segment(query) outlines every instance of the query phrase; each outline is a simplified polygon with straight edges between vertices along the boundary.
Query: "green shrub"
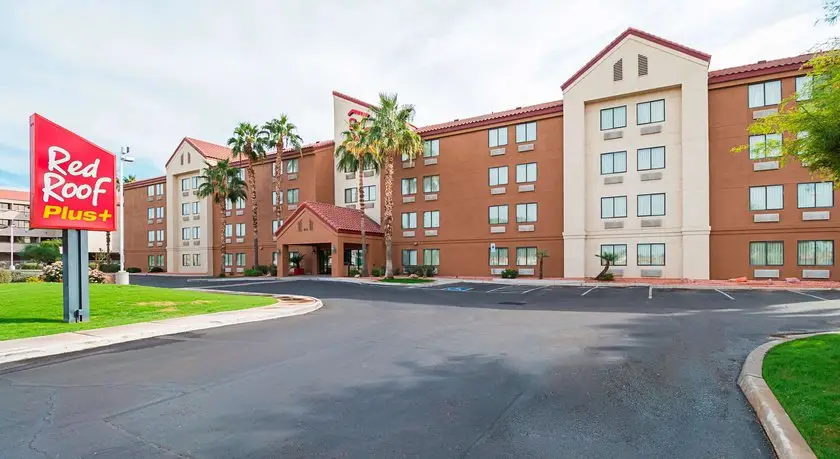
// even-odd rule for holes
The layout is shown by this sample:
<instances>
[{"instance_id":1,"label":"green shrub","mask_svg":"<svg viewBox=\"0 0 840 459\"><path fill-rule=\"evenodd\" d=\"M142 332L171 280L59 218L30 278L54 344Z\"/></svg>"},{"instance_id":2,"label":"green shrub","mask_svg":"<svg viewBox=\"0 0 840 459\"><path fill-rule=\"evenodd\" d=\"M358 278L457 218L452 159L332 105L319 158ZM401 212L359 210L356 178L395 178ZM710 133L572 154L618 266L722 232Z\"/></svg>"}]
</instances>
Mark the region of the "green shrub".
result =
<instances>
[{"instance_id":1,"label":"green shrub","mask_svg":"<svg viewBox=\"0 0 840 459\"><path fill-rule=\"evenodd\" d=\"M43 267L41 276L44 281L48 282L61 282L63 274L63 266L61 260Z\"/></svg>"},{"instance_id":2,"label":"green shrub","mask_svg":"<svg viewBox=\"0 0 840 459\"><path fill-rule=\"evenodd\" d=\"M14 271L11 271L12 279L12 283L21 283L26 282L27 278L34 276L41 276L41 270L26 270L18 269Z\"/></svg>"},{"instance_id":3,"label":"green shrub","mask_svg":"<svg viewBox=\"0 0 840 459\"><path fill-rule=\"evenodd\" d=\"M403 266L404 274L409 276L415 274L420 277L433 277L437 272L437 267L433 265L418 265L414 266Z\"/></svg>"},{"instance_id":4,"label":"green shrub","mask_svg":"<svg viewBox=\"0 0 840 459\"><path fill-rule=\"evenodd\" d=\"M115 273L119 271L119 264L111 263L113 264L104 264L104 263L100 265L99 270L100 271L104 273Z\"/></svg>"},{"instance_id":5,"label":"green shrub","mask_svg":"<svg viewBox=\"0 0 840 459\"><path fill-rule=\"evenodd\" d=\"M249 268L244 270L244 275L250 277L262 276L264 274L263 273L260 269L256 268Z\"/></svg>"},{"instance_id":6,"label":"green shrub","mask_svg":"<svg viewBox=\"0 0 840 459\"><path fill-rule=\"evenodd\" d=\"M614 274L609 272L608 272L604 274L597 280L606 281L613 281L614 279Z\"/></svg>"},{"instance_id":7,"label":"green shrub","mask_svg":"<svg viewBox=\"0 0 840 459\"><path fill-rule=\"evenodd\" d=\"M140 273L142 272L141 268L137 267L127 267L126 270L126 272L131 273Z\"/></svg>"},{"instance_id":8,"label":"green shrub","mask_svg":"<svg viewBox=\"0 0 840 459\"><path fill-rule=\"evenodd\" d=\"M39 277L35 276L31 276L27 277L25 282L28 283L41 283L45 282Z\"/></svg>"},{"instance_id":9,"label":"green shrub","mask_svg":"<svg viewBox=\"0 0 840 459\"><path fill-rule=\"evenodd\" d=\"M509 268L502 271L501 277L505 279L512 279L517 278L519 274L518 270Z\"/></svg>"},{"instance_id":10,"label":"green shrub","mask_svg":"<svg viewBox=\"0 0 840 459\"><path fill-rule=\"evenodd\" d=\"M254 268L258 269L264 275L268 274L270 272L270 268L269 265L259 265Z\"/></svg>"},{"instance_id":11,"label":"green shrub","mask_svg":"<svg viewBox=\"0 0 840 459\"><path fill-rule=\"evenodd\" d=\"M41 268L40 264L36 262L24 262L21 267L26 270L40 270Z\"/></svg>"},{"instance_id":12,"label":"green shrub","mask_svg":"<svg viewBox=\"0 0 840 459\"><path fill-rule=\"evenodd\" d=\"M355 277L356 275L360 275L360 271L356 268L354 267L350 267L348 271L348 276L351 277Z\"/></svg>"},{"instance_id":13,"label":"green shrub","mask_svg":"<svg viewBox=\"0 0 840 459\"><path fill-rule=\"evenodd\" d=\"M155 266L149 269L150 274L151 273L161 273L165 272L165 268L159 266Z\"/></svg>"},{"instance_id":14,"label":"green shrub","mask_svg":"<svg viewBox=\"0 0 840 459\"><path fill-rule=\"evenodd\" d=\"M0 284L7 284L12 282L12 275L10 271L5 269L0 269Z\"/></svg>"},{"instance_id":15,"label":"green shrub","mask_svg":"<svg viewBox=\"0 0 840 459\"><path fill-rule=\"evenodd\" d=\"M374 277L380 277L384 276L385 272L385 269L380 267L373 267L371 271L371 275Z\"/></svg>"},{"instance_id":16,"label":"green shrub","mask_svg":"<svg viewBox=\"0 0 840 459\"><path fill-rule=\"evenodd\" d=\"M269 264L269 274L272 276L276 277L277 275L277 267L275 264L271 264L270 266Z\"/></svg>"}]
</instances>

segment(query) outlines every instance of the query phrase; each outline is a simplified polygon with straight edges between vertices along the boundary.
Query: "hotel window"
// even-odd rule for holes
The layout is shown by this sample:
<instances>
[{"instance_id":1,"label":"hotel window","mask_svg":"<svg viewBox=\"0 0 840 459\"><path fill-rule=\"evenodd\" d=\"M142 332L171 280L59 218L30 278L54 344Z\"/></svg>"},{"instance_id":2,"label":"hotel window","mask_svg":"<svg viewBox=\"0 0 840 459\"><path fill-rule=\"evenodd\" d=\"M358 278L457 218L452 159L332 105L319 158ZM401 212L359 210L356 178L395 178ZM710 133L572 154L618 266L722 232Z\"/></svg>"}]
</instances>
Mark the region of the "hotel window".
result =
<instances>
[{"instance_id":1,"label":"hotel window","mask_svg":"<svg viewBox=\"0 0 840 459\"><path fill-rule=\"evenodd\" d=\"M157 266L164 267L165 265L164 255L158 255L157 262Z\"/></svg>"},{"instance_id":2,"label":"hotel window","mask_svg":"<svg viewBox=\"0 0 840 459\"><path fill-rule=\"evenodd\" d=\"M423 264L427 265L438 266L440 265L440 249L423 249Z\"/></svg>"},{"instance_id":3,"label":"hotel window","mask_svg":"<svg viewBox=\"0 0 840 459\"><path fill-rule=\"evenodd\" d=\"M601 154L601 174L603 175L607 174L622 173L626 172L627 163L626 160L626 151L620 151L618 152L614 152Z\"/></svg>"},{"instance_id":4,"label":"hotel window","mask_svg":"<svg viewBox=\"0 0 840 459\"><path fill-rule=\"evenodd\" d=\"M163 195L163 184L159 184L155 185L155 191L156 195Z\"/></svg>"},{"instance_id":5,"label":"hotel window","mask_svg":"<svg viewBox=\"0 0 840 459\"><path fill-rule=\"evenodd\" d=\"M181 190L184 191L188 191L190 188L190 183L189 178L182 178L181 181Z\"/></svg>"},{"instance_id":6,"label":"hotel window","mask_svg":"<svg viewBox=\"0 0 840 459\"><path fill-rule=\"evenodd\" d=\"M434 140L429 140L424 142L424 148L423 157L435 157L439 156L439 145L440 139L436 139Z\"/></svg>"},{"instance_id":7,"label":"hotel window","mask_svg":"<svg viewBox=\"0 0 840 459\"><path fill-rule=\"evenodd\" d=\"M440 178L438 174L433 176L427 176L423 178L424 193L435 193L439 192L440 188L440 183L439 185Z\"/></svg>"},{"instance_id":8,"label":"hotel window","mask_svg":"<svg viewBox=\"0 0 840 459\"><path fill-rule=\"evenodd\" d=\"M750 211L777 210L783 209L783 185L771 185L769 186L762 186L750 187L749 191L750 203Z\"/></svg>"},{"instance_id":9,"label":"hotel window","mask_svg":"<svg viewBox=\"0 0 840 459\"><path fill-rule=\"evenodd\" d=\"M236 266L241 266L239 267L245 266L246 262L246 254L244 253L236 253L235 256L236 262Z\"/></svg>"},{"instance_id":10,"label":"hotel window","mask_svg":"<svg viewBox=\"0 0 840 459\"><path fill-rule=\"evenodd\" d=\"M239 178L244 181L246 177L246 170L243 168L239 168L238 171Z\"/></svg>"},{"instance_id":11,"label":"hotel window","mask_svg":"<svg viewBox=\"0 0 840 459\"><path fill-rule=\"evenodd\" d=\"M436 210L434 211L427 211L423 213L424 228L439 228L440 224L439 218L440 212Z\"/></svg>"},{"instance_id":12,"label":"hotel window","mask_svg":"<svg viewBox=\"0 0 840 459\"><path fill-rule=\"evenodd\" d=\"M413 249L402 249L402 266L417 266L417 250Z\"/></svg>"},{"instance_id":13,"label":"hotel window","mask_svg":"<svg viewBox=\"0 0 840 459\"><path fill-rule=\"evenodd\" d=\"M246 199L244 198L238 198L235 203L235 208L239 210L244 209L246 204Z\"/></svg>"},{"instance_id":14,"label":"hotel window","mask_svg":"<svg viewBox=\"0 0 840 459\"><path fill-rule=\"evenodd\" d=\"M224 254L224 266L232 266L233 264L233 259L234 255L231 253L228 253Z\"/></svg>"},{"instance_id":15,"label":"hotel window","mask_svg":"<svg viewBox=\"0 0 840 459\"><path fill-rule=\"evenodd\" d=\"M507 137L508 127L502 127L500 128L492 129L488 130L489 143L489 147L495 147L507 145L508 142Z\"/></svg>"},{"instance_id":16,"label":"hotel window","mask_svg":"<svg viewBox=\"0 0 840 459\"><path fill-rule=\"evenodd\" d=\"M417 191L417 178L402 178L401 182L402 195L414 195Z\"/></svg>"},{"instance_id":17,"label":"hotel window","mask_svg":"<svg viewBox=\"0 0 840 459\"><path fill-rule=\"evenodd\" d=\"M811 95L813 82L813 76L809 75L802 76L796 77L795 81L796 101L802 101L811 99Z\"/></svg>"},{"instance_id":18,"label":"hotel window","mask_svg":"<svg viewBox=\"0 0 840 459\"><path fill-rule=\"evenodd\" d=\"M277 266L278 256L279 258L279 253L275 251L273 252L272 253L272 265Z\"/></svg>"},{"instance_id":19,"label":"hotel window","mask_svg":"<svg viewBox=\"0 0 840 459\"><path fill-rule=\"evenodd\" d=\"M363 186L363 191L364 195L363 195L365 202L372 202L376 201L377 197L376 190L376 185L369 185L367 186Z\"/></svg>"},{"instance_id":20,"label":"hotel window","mask_svg":"<svg viewBox=\"0 0 840 459\"><path fill-rule=\"evenodd\" d=\"M154 242L155 240L155 231L148 231L147 235L148 237L148 242Z\"/></svg>"},{"instance_id":21,"label":"hotel window","mask_svg":"<svg viewBox=\"0 0 840 459\"><path fill-rule=\"evenodd\" d=\"M491 186L508 185L508 166L497 167L489 168L489 185Z\"/></svg>"},{"instance_id":22,"label":"hotel window","mask_svg":"<svg viewBox=\"0 0 840 459\"><path fill-rule=\"evenodd\" d=\"M233 204L232 200L229 199L225 201L225 210L230 210L233 208Z\"/></svg>"},{"instance_id":23,"label":"hotel window","mask_svg":"<svg viewBox=\"0 0 840 459\"><path fill-rule=\"evenodd\" d=\"M156 210L156 218L160 219L164 218L164 207L157 207Z\"/></svg>"},{"instance_id":24,"label":"hotel window","mask_svg":"<svg viewBox=\"0 0 840 459\"><path fill-rule=\"evenodd\" d=\"M286 200L289 205L293 205L298 204L299 200L299 189L289 189L291 190L287 190L287 200Z\"/></svg>"},{"instance_id":25,"label":"hotel window","mask_svg":"<svg viewBox=\"0 0 840 459\"><path fill-rule=\"evenodd\" d=\"M509 266L509 248L497 247L495 250L489 250L489 266Z\"/></svg>"},{"instance_id":26,"label":"hotel window","mask_svg":"<svg viewBox=\"0 0 840 459\"><path fill-rule=\"evenodd\" d=\"M189 267L191 264L191 258L190 254L182 254L182 266L187 267Z\"/></svg>"},{"instance_id":27,"label":"hotel window","mask_svg":"<svg viewBox=\"0 0 840 459\"><path fill-rule=\"evenodd\" d=\"M350 204L348 203L353 203L357 202L357 189L355 188L346 188L344 191L344 202Z\"/></svg>"},{"instance_id":28,"label":"hotel window","mask_svg":"<svg viewBox=\"0 0 840 459\"><path fill-rule=\"evenodd\" d=\"M833 265L833 240L818 240L816 241L798 241L798 265L803 266L829 266Z\"/></svg>"},{"instance_id":29,"label":"hotel window","mask_svg":"<svg viewBox=\"0 0 840 459\"><path fill-rule=\"evenodd\" d=\"M273 220L272 223L272 233L276 233L279 228L280 228L282 224L282 220Z\"/></svg>"},{"instance_id":30,"label":"hotel window","mask_svg":"<svg viewBox=\"0 0 840 459\"><path fill-rule=\"evenodd\" d=\"M537 247L518 247L516 250L516 266L535 266L537 263Z\"/></svg>"},{"instance_id":31,"label":"hotel window","mask_svg":"<svg viewBox=\"0 0 840 459\"><path fill-rule=\"evenodd\" d=\"M286 163L285 168L287 174L295 174L299 172L299 159L291 159L284 162Z\"/></svg>"},{"instance_id":32,"label":"hotel window","mask_svg":"<svg viewBox=\"0 0 840 459\"><path fill-rule=\"evenodd\" d=\"M155 263L156 257L153 255L149 255L148 258L148 267L150 268L156 266Z\"/></svg>"},{"instance_id":33,"label":"hotel window","mask_svg":"<svg viewBox=\"0 0 840 459\"><path fill-rule=\"evenodd\" d=\"M147 211L147 218L151 220L152 219L154 219L154 216L155 208L148 208Z\"/></svg>"},{"instance_id":34,"label":"hotel window","mask_svg":"<svg viewBox=\"0 0 840 459\"><path fill-rule=\"evenodd\" d=\"M273 205L278 205L277 198L278 195L276 191L272 191L272 201Z\"/></svg>"},{"instance_id":35,"label":"hotel window","mask_svg":"<svg viewBox=\"0 0 840 459\"><path fill-rule=\"evenodd\" d=\"M246 228L246 224L244 223L236 223L235 226L235 231L236 237L243 237L245 236Z\"/></svg>"},{"instance_id":36,"label":"hotel window","mask_svg":"<svg viewBox=\"0 0 840 459\"><path fill-rule=\"evenodd\" d=\"M643 148L637 150L637 170L639 171L661 169L665 168L665 149L664 145L659 147Z\"/></svg>"},{"instance_id":37,"label":"hotel window","mask_svg":"<svg viewBox=\"0 0 840 459\"><path fill-rule=\"evenodd\" d=\"M818 183L802 183L798 184L798 208L806 208L833 207L833 182L820 182Z\"/></svg>"},{"instance_id":38,"label":"hotel window","mask_svg":"<svg viewBox=\"0 0 840 459\"><path fill-rule=\"evenodd\" d=\"M781 266L784 264L783 257L783 242L750 242L749 251L750 249L750 265L755 266Z\"/></svg>"},{"instance_id":39,"label":"hotel window","mask_svg":"<svg viewBox=\"0 0 840 459\"><path fill-rule=\"evenodd\" d=\"M192 203L192 213L195 215L199 215L200 213L200 204L199 202L196 202Z\"/></svg>"},{"instance_id":40,"label":"hotel window","mask_svg":"<svg viewBox=\"0 0 840 459\"><path fill-rule=\"evenodd\" d=\"M643 194L637 196L637 217L664 216L666 204L665 199L665 193L659 193L657 194Z\"/></svg>"},{"instance_id":41,"label":"hotel window","mask_svg":"<svg viewBox=\"0 0 840 459\"><path fill-rule=\"evenodd\" d=\"M601 219L616 218L622 218L627 217L627 196L617 196L613 197L601 197Z\"/></svg>"},{"instance_id":42,"label":"hotel window","mask_svg":"<svg viewBox=\"0 0 840 459\"><path fill-rule=\"evenodd\" d=\"M529 183L537 181L537 163L528 163L526 164L518 164L516 167L516 183Z\"/></svg>"},{"instance_id":43,"label":"hotel window","mask_svg":"<svg viewBox=\"0 0 840 459\"><path fill-rule=\"evenodd\" d=\"M665 243L650 243L648 244L637 244L637 266L665 266Z\"/></svg>"},{"instance_id":44,"label":"hotel window","mask_svg":"<svg viewBox=\"0 0 840 459\"><path fill-rule=\"evenodd\" d=\"M200 239L200 227L196 226L197 227L192 227L192 238L196 240L199 239Z\"/></svg>"},{"instance_id":45,"label":"hotel window","mask_svg":"<svg viewBox=\"0 0 840 459\"><path fill-rule=\"evenodd\" d=\"M516 219L517 223L533 223L537 221L537 203L526 203L522 204L516 204Z\"/></svg>"},{"instance_id":46,"label":"hotel window","mask_svg":"<svg viewBox=\"0 0 840 459\"><path fill-rule=\"evenodd\" d=\"M199 188L201 181L201 177L199 176L196 176L192 177L192 188L196 190Z\"/></svg>"},{"instance_id":47,"label":"hotel window","mask_svg":"<svg viewBox=\"0 0 840 459\"><path fill-rule=\"evenodd\" d=\"M271 168L271 173L272 177L277 177L277 163L272 163Z\"/></svg>"},{"instance_id":48,"label":"hotel window","mask_svg":"<svg viewBox=\"0 0 840 459\"><path fill-rule=\"evenodd\" d=\"M637 125L641 125L662 122L665 120L665 101L663 99L653 101L640 103L636 104L637 112Z\"/></svg>"},{"instance_id":49,"label":"hotel window","mask_svg":"<svg viewBox=\"0 0 840 459\"><path fill-rule=\"evenodd\" d=\"M600 130L606 130L626 127L626 106L609 108L600 110Z\"/></svg>"},{"instance_id":50,"label":"hotel window","mask_svg":"<svg viewBox=\"0 0 840 459\"><path fill-rule=\"evenodd\" d=\"M155 186L153 185L151 185L147 187L147 196L154 196L155 192Z\"/></svg>"},{"instance_id":51,"label":"hotel window","mask_svg":"<svg viewBox=\"0 0 840 459\"><path fill-rule=\"evenodd\" d=\"M405 212L401 214L402 222L402 229L417 229L417 212Z\"/></svg>"},{"instance_id":52,"label":"hotel window","mask_svg":"<svg viewBox=\"0 0 840 459\"><path fill-rule=\"evenodd\" d=\"M189 240L190 240L190 228L186 227L184 228L182 228L182 240L186 241Z\"/></svg>"},{"instance_id":53,"label":"hotel window","mask_svg":"<svg viewBox=\"0 0 840 459\"><path fill-rule=\"evenodd\" d=\"M224 236L227 238L229 238L233 236L233 225L231 224L227 224L225 225Z\"/></svg>"},{"instance_id":54,"label":"hotel window","mask_svg":"<svg viewBox=\"0 0 840 459\"><path fill-rule=\"evenodd\" d=\"M190 213L190 204L188 203L182 203L182 216L188 216Z\"/></svg>"},{"instance_id":55,"label":"hotel window","mask_svg":"<svg viewBox=\"0 0 840 459\"><path fill-rule=\"evenodd\" d=\"M200 254L192 254L192 262L193 266L201 266L200 259Z\"/></svg>"},{"instance_id":56,"label":"hotel window","mask_svg":"<svg viewBox=\"0 0 840 459\"><path fill-rule=\"evenodd\" d=\"M760 134L758 135L749 135L749 155L750 159L761 159L771 157L776 157L781 156L782 134Z\"/></svg>"},{"instance_id":57,"label":"hotel window","mask_svg":"<svg viewBox=\"0 0 840 459\"><path fill-rule=\"evenodd\" d=\"M609 254L614 254L616 257L615 261L611 263L611 266L627 266L627 244L606 244L600 246L600 255ZM607 262L601 258L601 266L605 266Z\"/></svg>"},{"instance_id":58,"label":"hotel window","mask_svg":"<svg viewBox=\"0 0 840 459\"><path fill-rule=\"evenodd\" d=\"M158 242L163 242L164 240L164 230L157 230L156 233Z\"/></svg>"},{"instance_id":59,"label":"hotel window","mask_svg":"<svg viewBox=\"0 0 840 459\"><path fill-rule=\"evenodd\" d=\"M777 80L748 85L748 108L754 108L774 105L778 105L781 101L781 81Z\"/></svg>"},{"instance_id":60,"label":"hotel window","mask_svg":"<svg viewBox=\"0 0 840 459\"><path fill-rule=\"evenodd\" d=\"M516 125L516 143L535 141L536 139L537 126L536 122L530 122Z\"/></svg>"},{"instance_id":61,"label":"hotel window","mask_svg":"<svg viewBox=\"0 0 840 459\"><path fill-rule=\"evenodd\" d=\"M489 206L489 225L500 225L508 223L508 205L499 205L495 206Z\"/></svg>"}]
</instances>

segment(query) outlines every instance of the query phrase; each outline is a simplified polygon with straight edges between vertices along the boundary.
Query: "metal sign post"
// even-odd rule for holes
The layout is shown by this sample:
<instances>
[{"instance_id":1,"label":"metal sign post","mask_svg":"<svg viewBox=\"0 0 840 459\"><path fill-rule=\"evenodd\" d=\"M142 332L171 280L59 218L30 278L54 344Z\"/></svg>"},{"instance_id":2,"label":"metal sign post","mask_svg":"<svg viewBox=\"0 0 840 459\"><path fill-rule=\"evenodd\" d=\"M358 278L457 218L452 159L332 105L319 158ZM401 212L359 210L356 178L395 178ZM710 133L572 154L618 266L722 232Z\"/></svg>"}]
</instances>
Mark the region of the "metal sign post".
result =
<instances>
[{"instance_id":1,"label":"metal sign post","mask_svg":"<svg viewBox=\"0 0 840 459\"><path fill-rule=\"evenodd\" d=\"M62 275L63 285L63 318L66 323L85 322L90 320L89 296L88 247L87 231L81 230L68 229L62 231L62 259L63 271Z\"/></svg>"}]
</instances>

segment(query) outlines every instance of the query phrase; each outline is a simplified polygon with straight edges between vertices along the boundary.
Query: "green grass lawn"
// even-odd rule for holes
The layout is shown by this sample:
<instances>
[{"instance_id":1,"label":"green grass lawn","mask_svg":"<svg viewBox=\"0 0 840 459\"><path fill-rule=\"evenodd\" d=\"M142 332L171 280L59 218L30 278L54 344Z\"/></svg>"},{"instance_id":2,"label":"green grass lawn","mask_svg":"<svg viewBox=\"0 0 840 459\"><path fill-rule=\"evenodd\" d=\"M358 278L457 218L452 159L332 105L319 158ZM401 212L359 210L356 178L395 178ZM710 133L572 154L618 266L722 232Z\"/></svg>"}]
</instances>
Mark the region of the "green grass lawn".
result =
<instances>
[{"instance_id":1,"label":"green grass lawn","mask_svg":"<svg viewBox=\"0 0 840 459\"><path fill-rule=\"evenodd\" d=\"M840 334L818 336L788 342L772 348L765 358L763 365L763 375L769 386L800 432L820 459L840 459Z\"/></svg>"},{"instance_id":2,"label":"green grass lawn","mask_svg":"<svg viewBox=\"0 0 840 459\"><path fill-rule=\"evenodd\" d=\"M63 323L62 283L17 283L0 285L0 340L5 340L105 327L191 315L249 308L273 304L275 300L270 297L235 295L135 286L120 286L109 284L90 284L90 300L91 320L79 324Z\"/></svg>"},{"instance_id":3,"label":"green grass lawn","mask_svg":"<svg viewBox=\"0 0 840 459\"><path fill-rule=\"evenodd\" d=\"M380 280L382 282L388 283L411 284L429 283L434 281L432 279L416 278L397 278L389 279L385 278Z\"/></svg>"}]
</instances>

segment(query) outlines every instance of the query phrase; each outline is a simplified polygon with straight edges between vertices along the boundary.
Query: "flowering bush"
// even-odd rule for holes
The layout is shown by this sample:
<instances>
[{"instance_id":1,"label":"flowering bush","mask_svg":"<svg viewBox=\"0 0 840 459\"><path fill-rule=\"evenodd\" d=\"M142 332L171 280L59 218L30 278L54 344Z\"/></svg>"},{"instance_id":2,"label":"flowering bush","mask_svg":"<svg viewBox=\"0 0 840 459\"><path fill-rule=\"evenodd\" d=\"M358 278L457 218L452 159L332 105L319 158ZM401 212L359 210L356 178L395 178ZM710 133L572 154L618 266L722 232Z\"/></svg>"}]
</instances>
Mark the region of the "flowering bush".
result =
<instances>
[{"instance_id":1,"label":"flowering bush","mask_svg":"<svg viewBox=\"0 0 840 459\"><path fill-rule=\"evenodd\" d=\"M51 264L47 265L43 267L41 277L44 281L49 282L62 282L63 269L63 265L61 261L58 261Z\"/></svg>"},{"instance_id":2,"label":"flowering bush","mask_svg":"<svg viewBox=\"0 0 840 459\"><path fill-rule=\"evenodd\" d=\"M27 283L41 283L45 282L39 277L35 276L29 276L31 277L27 277L25 281Z\"/></svg>"},{"instance_id":3,"label":"flowering bush","mask_svg":"<svg viewBox=\"0 0 840 459\"><path fill-rule=\"evenodd\" d=\"M105 282L106 275L102 271L95 269L91 269L89 272L89 282L94 283L101 284Z\"/></svg>"}]
</instances>

